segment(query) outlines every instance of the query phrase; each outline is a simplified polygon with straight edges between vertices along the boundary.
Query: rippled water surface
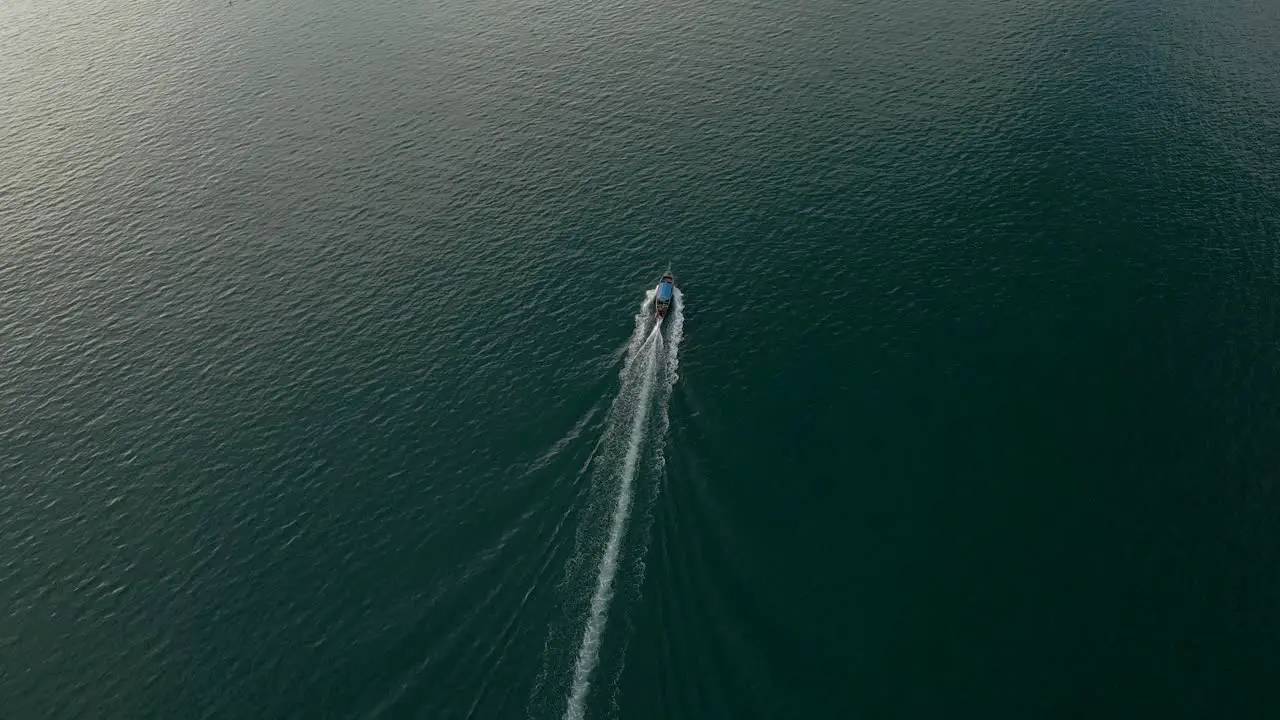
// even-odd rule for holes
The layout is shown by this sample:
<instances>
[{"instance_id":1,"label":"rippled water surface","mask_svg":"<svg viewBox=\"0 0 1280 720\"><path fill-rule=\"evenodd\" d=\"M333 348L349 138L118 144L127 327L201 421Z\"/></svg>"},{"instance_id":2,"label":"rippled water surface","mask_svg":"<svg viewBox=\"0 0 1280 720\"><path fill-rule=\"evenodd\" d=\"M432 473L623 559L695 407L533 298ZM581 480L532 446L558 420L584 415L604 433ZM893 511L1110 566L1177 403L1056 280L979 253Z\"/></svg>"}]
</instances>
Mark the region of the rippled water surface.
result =
<instances>
[{"instance_id":1,"label":"rippled water surface","mask_svg":"<svg viewBox=\"0 0 1280 720\"><path fill-rule=\"evenodd\" d=\"M1262 0L1041 0L559 1L9 0L0 6L0 718L507 718L1094 717L1277 718L1280 704L1280 5ZM669 264L683 295L654 340L645 296Z\"/></svg>"}]
</instances>

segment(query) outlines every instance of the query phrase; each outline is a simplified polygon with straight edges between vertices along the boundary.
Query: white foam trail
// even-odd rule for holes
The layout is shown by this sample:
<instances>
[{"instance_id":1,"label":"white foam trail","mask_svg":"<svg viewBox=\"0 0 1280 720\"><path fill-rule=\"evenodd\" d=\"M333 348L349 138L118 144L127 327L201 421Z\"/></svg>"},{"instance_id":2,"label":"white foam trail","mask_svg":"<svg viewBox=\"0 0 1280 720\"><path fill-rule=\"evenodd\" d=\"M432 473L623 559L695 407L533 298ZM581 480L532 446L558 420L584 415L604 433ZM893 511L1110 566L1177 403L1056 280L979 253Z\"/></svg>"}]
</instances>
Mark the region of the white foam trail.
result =
<instances>
[{"instance_id":1,"label":"white foam trail","mask_svg":"<svg viewBox=\"0 0 1280 720\"><path fill-rule=\"evenodd\" d=\"M647 417L651 403L658 348L662 345L658 324L636 350L637 354L647 349L643 356L643 377L629 439L620 475L621 482L604 552L601 558L595 589L590 604L589 616L575 664L565 720L582 720L585 716L585 702L590 686L592 673L599 660L600 644L607 621L607 612L611 600L623 537L631 511L637 463L644 439Z\"/></svg>"},{"instance_id":2,"label":"white foam trail","mask_svg":"<svg viewBox=\"0 0 1280 720\"><path fill-rule=\"evenodd\" d=\"M673 310L671 314L671 324L668 333L668 348L666 358L666 388L668 393L678 378L676 371L678 367L678 351L682 336L684 320L683 311L683 295L679 288L674 288Z\"/></svg>"},{"instance_id":3,"label":"white foam trail","mask_svg":"<svg viewBox=\"0 0 1280 720\"><path fill-rule=\"evenodd\" d=\"M656 293L656 288L648 290L634 318L634 329L626 347L626 360L622 372L623 377L629 372L632 363L638 352L652 333L648 331L649 322L653 317L653 304Z\"/></svg>"}]
</instances>

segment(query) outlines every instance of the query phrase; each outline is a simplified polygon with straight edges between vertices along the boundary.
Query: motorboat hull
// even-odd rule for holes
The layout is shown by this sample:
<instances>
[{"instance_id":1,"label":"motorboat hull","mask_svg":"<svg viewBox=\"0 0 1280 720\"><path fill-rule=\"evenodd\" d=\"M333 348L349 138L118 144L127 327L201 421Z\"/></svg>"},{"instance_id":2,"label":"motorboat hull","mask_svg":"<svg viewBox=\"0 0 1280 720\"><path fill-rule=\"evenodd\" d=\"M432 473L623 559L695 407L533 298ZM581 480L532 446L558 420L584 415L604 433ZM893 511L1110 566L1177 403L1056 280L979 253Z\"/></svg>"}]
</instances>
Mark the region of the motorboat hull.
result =
<instances>
[{"instance_id":1,"label":"motorboat hull","mask_svg":"<svg viewBox=\"0 0 1280 720\"><path fill-rule=\"evenodd\" d=\"M672 275L669 270L663 277L656 290L655 297L655 318L662 319L669 310L674 300L674 280Z\"/></svg>"}]
</instances>

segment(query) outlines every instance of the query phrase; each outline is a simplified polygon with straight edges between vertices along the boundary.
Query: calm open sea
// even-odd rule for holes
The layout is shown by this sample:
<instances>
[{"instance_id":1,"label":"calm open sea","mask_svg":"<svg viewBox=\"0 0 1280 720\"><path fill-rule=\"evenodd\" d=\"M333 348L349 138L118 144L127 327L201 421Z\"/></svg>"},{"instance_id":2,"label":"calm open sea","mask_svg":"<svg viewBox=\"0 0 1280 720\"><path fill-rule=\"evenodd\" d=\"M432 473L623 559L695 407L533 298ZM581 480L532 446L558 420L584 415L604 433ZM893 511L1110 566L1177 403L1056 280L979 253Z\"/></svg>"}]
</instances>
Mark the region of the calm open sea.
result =
<instances>
[{"instance_id":1,"label":"calm open sea","mask_svg":"<svg viewBox=\"0 0 1280 720\"><path fill-rule=\"evenodd\" d=\"M1272 0L852 0L233 0L5 0L0 5L0 718L730 719L773 718L1280 718L1280 5ZM682 295L655 335L646 296L669 266Z\"/></svg>"}]
</instances>

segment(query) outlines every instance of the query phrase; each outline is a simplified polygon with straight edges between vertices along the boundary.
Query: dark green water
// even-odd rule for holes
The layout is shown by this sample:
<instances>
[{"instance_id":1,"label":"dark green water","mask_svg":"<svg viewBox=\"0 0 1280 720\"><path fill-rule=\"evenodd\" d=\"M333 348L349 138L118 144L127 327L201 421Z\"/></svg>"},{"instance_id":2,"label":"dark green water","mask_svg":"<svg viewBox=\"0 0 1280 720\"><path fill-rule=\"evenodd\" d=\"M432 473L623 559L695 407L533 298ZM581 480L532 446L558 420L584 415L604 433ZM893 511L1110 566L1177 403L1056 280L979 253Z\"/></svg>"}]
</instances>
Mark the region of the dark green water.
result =
<instances>
[{"instance_id":1,"label":"dark green water","mask_svg":"<svg viewBox=\"0 0 1280 720\"><path fill-rule=\"evenodd\" d=\"M601 622L579 708L590 718L1276 718L1280 707L1280 6L1264 0L950 3L935 1L408 2L12 0L0 12L0 718L565 718L592 618ZM669 262L684 294L680 338L629 346L637 307ZM617 526L616 562L601 596L602 564Z\"/></svg>"}]
</instances>

